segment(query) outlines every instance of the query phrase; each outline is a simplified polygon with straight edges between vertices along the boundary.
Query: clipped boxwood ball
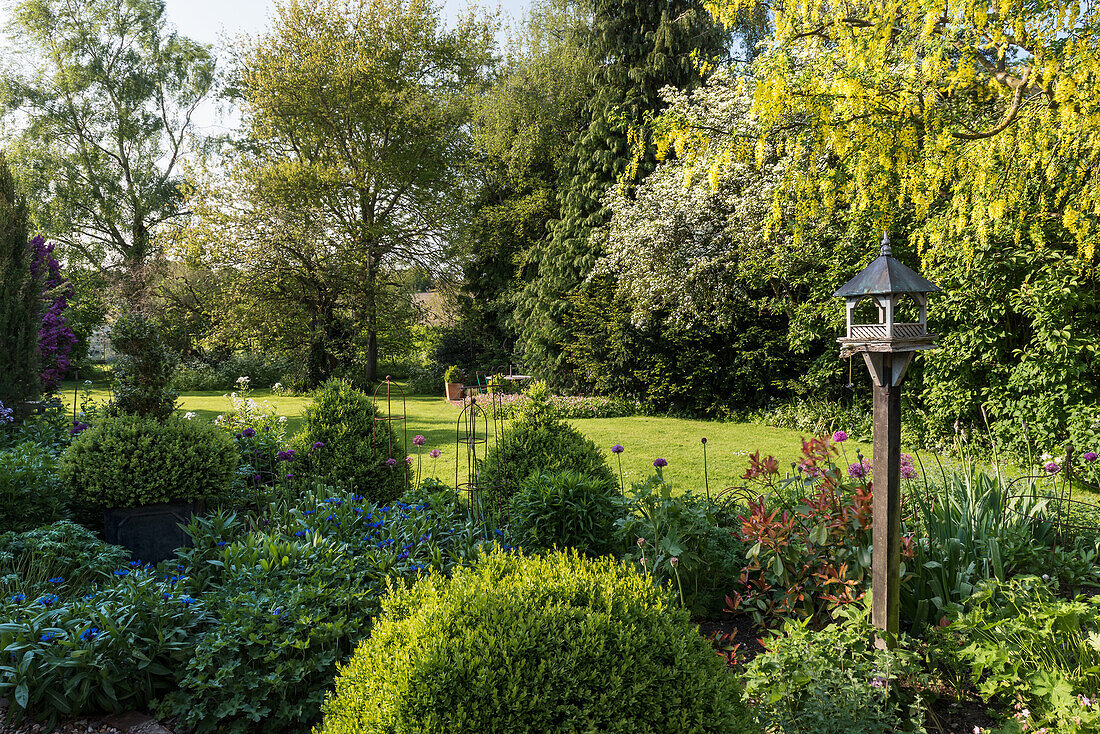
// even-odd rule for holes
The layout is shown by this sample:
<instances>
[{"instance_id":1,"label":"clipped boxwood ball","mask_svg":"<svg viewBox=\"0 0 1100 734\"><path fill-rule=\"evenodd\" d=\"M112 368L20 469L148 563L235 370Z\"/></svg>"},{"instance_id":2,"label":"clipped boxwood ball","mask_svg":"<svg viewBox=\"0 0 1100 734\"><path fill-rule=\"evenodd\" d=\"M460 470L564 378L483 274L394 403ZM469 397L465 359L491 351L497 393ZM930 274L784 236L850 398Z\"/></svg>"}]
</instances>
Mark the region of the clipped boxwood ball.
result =
<instances>
[{"instance_id":1,"label":"clipped boxwood ball","mask_svg":"<svg viewBox=\"0 0 1100 734\"><path fill-rule=\"evenodd\" d=\"M103 418L76 438L63 455L60 465L61 480L70 488L77 502L100 507L130 507L166 502L189 502L217 497L225 492L236 468L238 455L229 435L202 421L184 419L174 416L164 421L133 415L120 415Z\"/></svg>"},{"instance_id":2,"label":"clipped boxwood ball","mask_svg":"<svg viewBox=\"0 0 1100 734\"><path fill-rule=\"evenodd\" d=\"M450 581L434 574L409 587L393 588L371 633L337 677L335 690L326 700L321 734L484 734L543 734L547 732L620 732L624 734L737 733L757 731L742 702L740 685L670 596L644 576L609 557L590 559L571 552L531 558L497 551L484 556L476 566L459 570Z\"/></svg>"}]
</instances>

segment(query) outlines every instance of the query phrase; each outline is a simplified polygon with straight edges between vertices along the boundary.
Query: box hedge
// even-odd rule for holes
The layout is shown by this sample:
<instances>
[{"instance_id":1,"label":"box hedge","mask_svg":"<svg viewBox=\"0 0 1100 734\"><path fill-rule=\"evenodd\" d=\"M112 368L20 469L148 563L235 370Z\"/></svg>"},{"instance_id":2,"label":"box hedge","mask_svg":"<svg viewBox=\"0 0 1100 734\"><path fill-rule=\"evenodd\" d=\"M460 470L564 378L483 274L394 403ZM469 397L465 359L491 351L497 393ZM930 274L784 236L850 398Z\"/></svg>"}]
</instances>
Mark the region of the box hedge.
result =
<instances>
[{"instance_id":1,"label":"box hedge","mask_svg":"<svg viewBox=\"0 0 1100 734\"><path fill-rule=\"evenodd\" d=\"M476 566L456 572L451 581L431 574L412 586L392 588L375 628L337 678L335 692L326 699L321 734L477 733L612 732L654 734L757 731L743 704L739 683L669 595L644 576L609 557L589 559L572 552L533 558L496 551L483 557Z\"/></svg>"}]
</instances>

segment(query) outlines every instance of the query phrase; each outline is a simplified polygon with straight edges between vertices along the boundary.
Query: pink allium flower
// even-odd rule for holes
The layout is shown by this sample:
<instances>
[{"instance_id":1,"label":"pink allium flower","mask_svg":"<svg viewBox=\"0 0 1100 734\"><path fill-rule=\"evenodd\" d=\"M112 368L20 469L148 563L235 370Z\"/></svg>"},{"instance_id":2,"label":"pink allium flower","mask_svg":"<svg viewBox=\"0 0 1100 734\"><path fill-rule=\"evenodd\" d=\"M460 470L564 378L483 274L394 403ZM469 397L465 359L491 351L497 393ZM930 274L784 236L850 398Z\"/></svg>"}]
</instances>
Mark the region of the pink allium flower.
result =
<instances>
[{"instance_id":1,"label":"pink allium flower","mask_svg":"<svg viewBox=\"0 0 1100 734\"><path fill-rule=\"evenodd\" d=\"M421 435L416 435L413 440L413 444L416 446L424 446L426 442L425 436Z\"/></svg>"},{"instance_id":2,"label":"pink allium flower","mask_svg":"<svg viewBox=\"0 0 1100 734\"><path fill-rule=\"evenodd\" d=\"M839 443L846 441L848 438L848 434L842 430L838 430L833 434L832 439L834 442Z\"/></svg>"}]
</instances>

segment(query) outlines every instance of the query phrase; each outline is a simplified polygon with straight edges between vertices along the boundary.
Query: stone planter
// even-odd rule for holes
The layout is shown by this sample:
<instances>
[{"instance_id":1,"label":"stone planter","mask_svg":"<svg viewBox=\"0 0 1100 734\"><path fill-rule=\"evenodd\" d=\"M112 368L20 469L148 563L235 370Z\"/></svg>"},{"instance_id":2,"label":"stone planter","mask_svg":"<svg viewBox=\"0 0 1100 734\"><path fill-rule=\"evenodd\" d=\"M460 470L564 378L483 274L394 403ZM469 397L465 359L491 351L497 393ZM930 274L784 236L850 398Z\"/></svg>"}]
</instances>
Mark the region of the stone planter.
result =
<instances>
[{"instance_id":1,"label":"stone planter","mask_svg":"<svg viewBox=\"0 0 1100 734\"><path fill-rule=\"evenodd\" d=\"M449 383L445 383L446 397L448 400L455 401L460 401L464 398L463 391L463 383Z\"/></svg>"},{"instance_id":2,"label":"stone planter","mask_svg":"<svg viewBox=\"0 0 1100 734\"><path fill-rule=\"evenodd\" d=\"M130 551L132 559L150 563L157 563L173 556L177 548L191 546L191 539L180 526L189 523L193 514L201 514L205 509L205 501L185 503L162 503L126 508L108 508L104 510L104 537L107 542L121 546Z\"/></svg>"}]
</instances>

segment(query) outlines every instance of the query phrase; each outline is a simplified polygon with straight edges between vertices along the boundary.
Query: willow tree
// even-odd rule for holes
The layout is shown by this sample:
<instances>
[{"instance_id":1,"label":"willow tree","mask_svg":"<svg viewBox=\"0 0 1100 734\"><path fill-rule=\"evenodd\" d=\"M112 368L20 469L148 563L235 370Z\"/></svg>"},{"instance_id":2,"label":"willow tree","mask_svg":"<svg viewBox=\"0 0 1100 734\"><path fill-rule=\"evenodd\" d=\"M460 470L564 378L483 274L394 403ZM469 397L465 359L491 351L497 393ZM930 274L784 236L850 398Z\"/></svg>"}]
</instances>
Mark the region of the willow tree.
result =
<instances>
[{"instance_id":1,"label":"willow tree","mask_svg":"<svg viewBox=\"0 0 1100 734\"><path fill-rule=\"evenodd\" d=\"M1100 201L1100 180L1094 174L1100 155L1100 7L1070 0L1036 3L1025 0L873 0L855 5L813 0L782 0L770 6L776 31L754 66L755 86L753 110L763 128L782 135L787 170L778 197L796 206L796 234L842 201L884 228L906 215L919 222L935 216L940 222L918 235L929 250L941 249L963 235L987 240L998 223L1011 217L1017 239L1029 236L1041 245L1047 221L1055 220L1073 237L1080 260L1094 261ZM688 156L718 142L710 132L671 125L666 138ZM708 8L718 17L732 23L749 0L712 0ZM752 156L765 147L754 139L721 142L728 155Z\"/></svg>"},{"instance_id":2,"label":"willow tree","mask_svg":"<svg viewBox=\"0 0 1100 734\"><path fill-rule=\"evenodd\" d=\"M398 266L436 265L457 222L464 188L458 172L468 116L467 94L481 79L494 41L490 25L471 16L452 30L443 29L437 10L421 0L292 0L278 5L272 32L253 41L244 52L240 84L246 130L236 171L251 218L265 217L268 247L259 242L252 264L270 272L275 265L264 258L275 257L289 266L281 274L299 271L316 283L318 332L336 334L340 307L347 307L365 338L365 378L376 380L379 333L388 315L383 297L389 276ZM297 276L272 278L285 297L292 298Z\"/></svg>"}]
</instances>

